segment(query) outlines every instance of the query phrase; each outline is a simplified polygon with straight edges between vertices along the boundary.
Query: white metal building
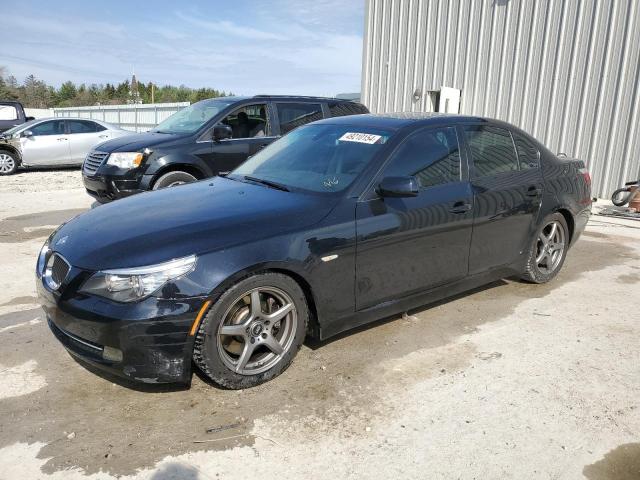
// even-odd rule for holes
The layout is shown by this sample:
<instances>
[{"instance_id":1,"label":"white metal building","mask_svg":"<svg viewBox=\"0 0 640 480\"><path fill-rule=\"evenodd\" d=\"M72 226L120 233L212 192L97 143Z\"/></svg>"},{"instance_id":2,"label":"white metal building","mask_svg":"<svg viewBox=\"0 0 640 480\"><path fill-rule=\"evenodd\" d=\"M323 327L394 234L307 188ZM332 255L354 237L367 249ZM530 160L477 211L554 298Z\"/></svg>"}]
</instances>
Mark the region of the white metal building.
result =
<instances>
[{"instance_id":1,"label":"white metal building","mask_svg":"<svg viewBox=\"0 0 640 480\"><path fill-rule=\"evenodd\" d=\"M366 0L362 85L362 101L372 112L456 110L456 94L459 89L459 112L502 119L523 128L553 150L587 161L593 180L594 195L606 197L625 181L640 178L640 0Z\"/></svg>"}]
</instances>

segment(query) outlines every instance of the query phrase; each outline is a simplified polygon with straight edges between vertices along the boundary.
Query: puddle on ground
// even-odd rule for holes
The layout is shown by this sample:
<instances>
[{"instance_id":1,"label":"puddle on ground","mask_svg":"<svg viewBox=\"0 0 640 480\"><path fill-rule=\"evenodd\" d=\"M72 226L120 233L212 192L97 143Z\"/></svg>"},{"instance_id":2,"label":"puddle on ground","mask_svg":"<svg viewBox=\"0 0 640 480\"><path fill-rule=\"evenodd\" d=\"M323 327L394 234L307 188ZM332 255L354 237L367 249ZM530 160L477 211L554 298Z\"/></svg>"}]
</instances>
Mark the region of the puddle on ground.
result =
<instances>
[{"instance_id":1,"label":"puddle on ground","mask_svg":"<svg viewBox=\"0 0 640 480\"><path fill-rule=\"evenodd\" d=\"M65 222L86 211L88 209L83 208L79 209L68 209L34 213L4 218L0 223L0 243L17 243L44 237L48 236L57 226Z\"/></svg>"},{"instance_id":2,"label":"puddle on ground","mask_svg":"<svg viewBox=\"0 0 640 480\"><path fill-rule=\"evenodd\" d=\"M584 238L572 248L562 271L554 281L546 285L534 285L513 281L499 281L444 301L412 311L414 317L386 319L339 336L319 345L307 343L288 370L274 381L240 392L216 389L195 373L191 389L129 385L103 374L97 375L72 360L43 323L0 334L0 357L4 366L13 367L34 359L40 367L37 373L45 378L47 387L39 391L0 401L3 418L0 434L0 448L19 442L44 442L38 457L48 459L42 471L48 473L75 466L90 474L102 471L115 475L133 474L138 469L153 466L163 458L200 450L221 450L254 443L250 433L255 420L277 415L276 430L294 428L316 434L324 429L339 429L342 437L359 436L372 419L391 414L385 399L389 389L396 389L424 378L443 375L465 368L477 356L485 361L502 361L496 353L475 351L471 343L455 343L460 336L475 332L482 324L509 316L521 302L533 297L541 297L586 272L624 263L635 253L625 245ZM403 360L417 357L422 368L416 370ZM0 316L0 321L6 321L17 313Z\"/></svg>"},{"instance_id":3,"label":"puddle on ground","mask_svg":"<svg viewBox=\"0 0 640 480\"><path fill-rule=\"evenodd\" d=\"M621 445L608 453L600 460L583 468L583 475L589 480L640 480L640 443L629 443Z\"/></svg>"}]
</instances>

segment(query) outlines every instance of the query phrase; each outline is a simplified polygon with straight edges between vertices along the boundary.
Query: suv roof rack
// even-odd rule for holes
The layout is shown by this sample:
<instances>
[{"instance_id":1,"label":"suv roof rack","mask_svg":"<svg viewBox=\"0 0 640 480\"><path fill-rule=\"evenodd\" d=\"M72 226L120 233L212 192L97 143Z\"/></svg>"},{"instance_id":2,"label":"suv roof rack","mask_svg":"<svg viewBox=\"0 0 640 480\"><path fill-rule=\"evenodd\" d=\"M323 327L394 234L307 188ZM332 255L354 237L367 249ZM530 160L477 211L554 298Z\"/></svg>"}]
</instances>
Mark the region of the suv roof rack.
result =
<instances>
[{"instance_id":1,"label":"suv roof rack","mask_svg":"<svg viewBox=\"0 0 640 480\"><path fill-rule=\"evenodd\" d=\"M275 98L291 98L314 99L323 99L328 100L345 101L349 101L351 100L342 99L334 97L311 96L297 95L277 95L261 94L257 94L252 98L262 98L266 97Z\"/></svg>"}]
</instances>

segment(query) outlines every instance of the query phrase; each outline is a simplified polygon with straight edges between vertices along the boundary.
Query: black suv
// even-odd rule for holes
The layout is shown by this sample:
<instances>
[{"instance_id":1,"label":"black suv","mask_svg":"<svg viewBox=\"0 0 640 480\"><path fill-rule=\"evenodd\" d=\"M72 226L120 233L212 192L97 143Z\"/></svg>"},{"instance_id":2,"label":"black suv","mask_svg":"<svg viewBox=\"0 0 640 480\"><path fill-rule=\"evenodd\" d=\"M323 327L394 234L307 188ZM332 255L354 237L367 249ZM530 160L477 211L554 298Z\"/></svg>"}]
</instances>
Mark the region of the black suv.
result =
<instances>
[{"instance_id":1,"label":"black suv","mask_svg":"<svg viewBox=\"0 0 640 480\"><path fill-rule=\"evenodd\" d=\"M367 108L356 102L332 98L289 96L268 96L260 95L251 97L222 97L200 101L176 113L161 123L152 131L111 140L100 145L88 154L83 165L83 180L88 193L102 203L145 191L169 187L213 176L232 170L252 155L281 136L301 125L324 118L367 113Z\"/></svg>"}]
</instances>

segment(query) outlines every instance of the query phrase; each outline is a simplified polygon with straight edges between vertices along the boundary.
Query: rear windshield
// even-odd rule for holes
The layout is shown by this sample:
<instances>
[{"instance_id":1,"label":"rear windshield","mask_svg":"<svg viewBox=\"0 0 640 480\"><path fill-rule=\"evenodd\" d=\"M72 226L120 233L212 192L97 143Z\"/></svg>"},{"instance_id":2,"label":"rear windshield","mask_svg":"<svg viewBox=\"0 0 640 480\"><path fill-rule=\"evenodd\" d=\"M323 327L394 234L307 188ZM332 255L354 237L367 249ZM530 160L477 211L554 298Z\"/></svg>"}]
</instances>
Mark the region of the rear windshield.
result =
<instances>
[{"instance_id":1,"label":"rear windshield","mask_svg":"<svg viewBox=\"0 0 640 480\"><path fill-rule=\"evenodd\" d=\"M387 141L391 133L384 130L344 125L328 125L320 124L300 127L270 145L249 159L230 174L231 178L241 179L247 176L274 182L289 188L326 193L342 191L349 186Z\"/></svg>"}]
</instances>

